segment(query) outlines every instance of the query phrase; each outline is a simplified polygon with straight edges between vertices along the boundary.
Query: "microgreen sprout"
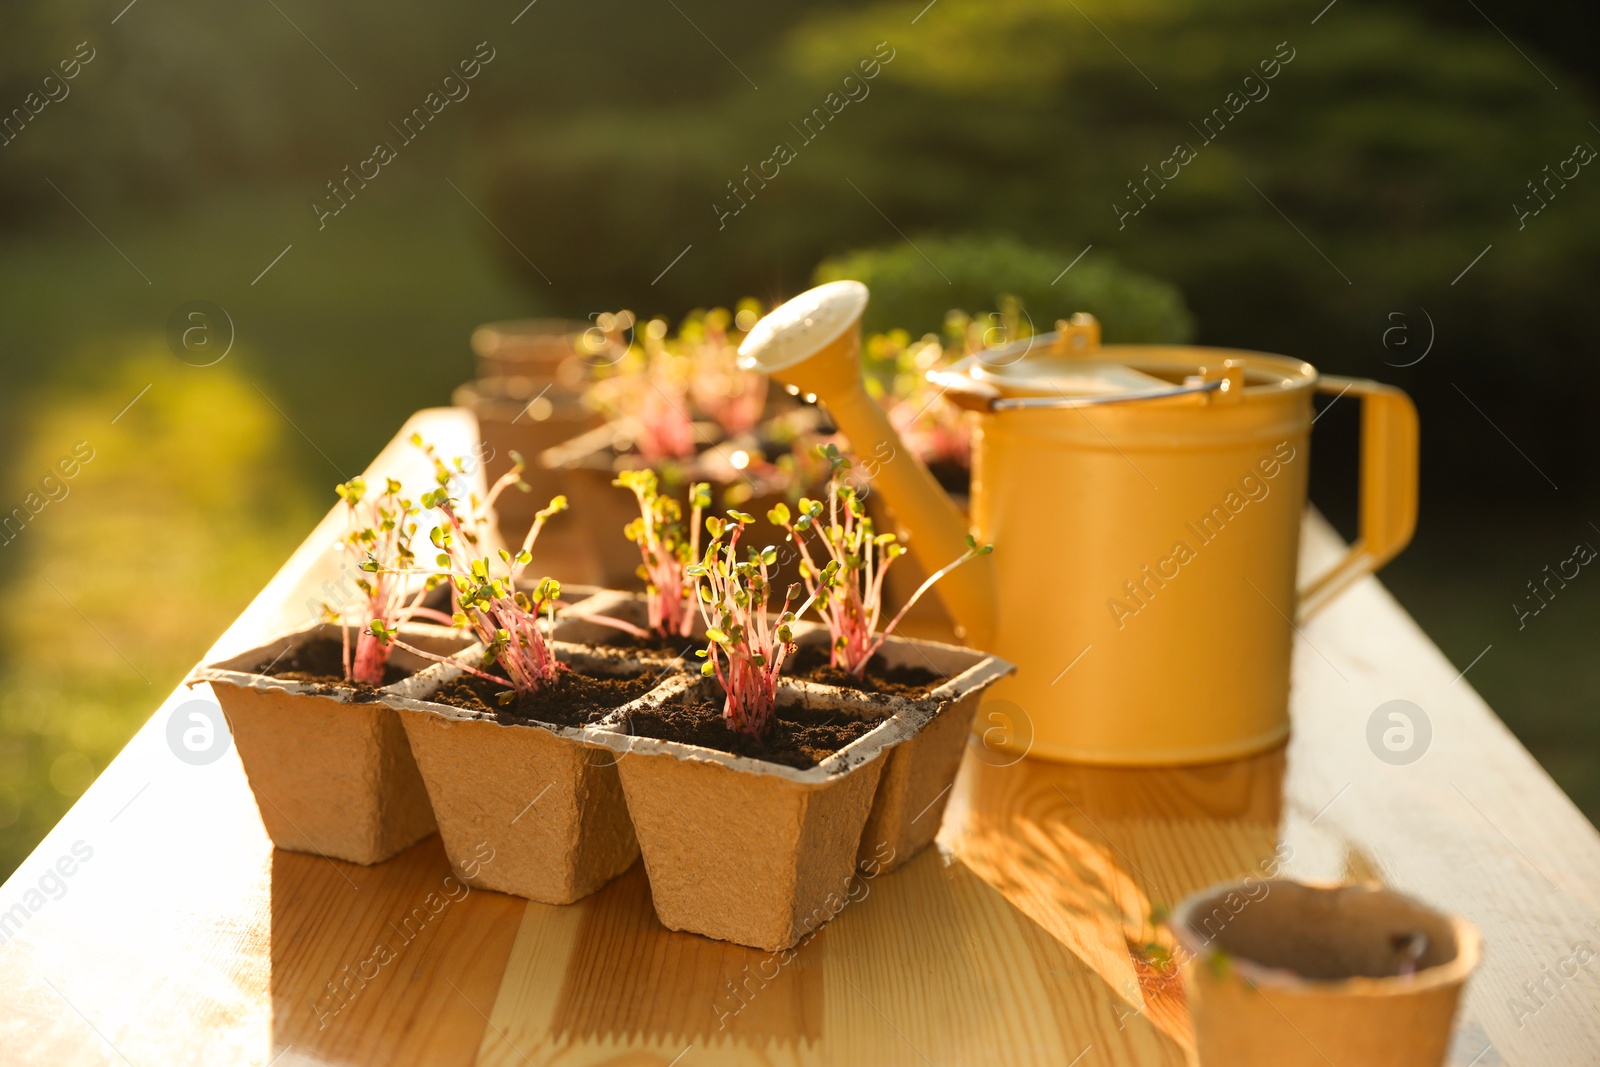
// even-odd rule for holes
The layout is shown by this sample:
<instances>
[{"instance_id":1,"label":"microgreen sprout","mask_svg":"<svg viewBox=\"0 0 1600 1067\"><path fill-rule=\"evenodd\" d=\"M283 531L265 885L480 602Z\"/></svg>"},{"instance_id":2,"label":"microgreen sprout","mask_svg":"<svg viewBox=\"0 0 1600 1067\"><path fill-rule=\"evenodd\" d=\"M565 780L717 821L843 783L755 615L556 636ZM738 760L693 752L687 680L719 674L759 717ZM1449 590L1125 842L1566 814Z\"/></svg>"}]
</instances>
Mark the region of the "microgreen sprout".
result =
<instances>
[{"instance_id":1,"label":"microgreen sprout","mask_svg":"<svg viewBox=\"0 0 1600 1067\"><path fill-rule=\"evenodd\" d=\"M689 403L689 385L693 371L689 361L674 351L667 341L668 322L657 317L635 326L619 360L611 367L598 372L599 379L590 390L589 400L610 418L618 418L630 426L635 446L646 463L692 459L697 449L696 434ZM632 322L631 313L623 312L617 317Z\"/></svg>"},{"instance_id":2,"label":"microgreen sprout","mask_svg":"<svg viewBox=\"0 0 1600 1067\"><path fill-rule=\"evenodd\" d=\"M791 623L812 604L809 599L795 611L790 608L801 592L799 584L790 584L775 620L768 611L771 571L778 559L775 547L749 548L744 562L738 560L739 539L754 517L731 509L725 519L710 517L705 522L712 539L701 562L689 566L685 572L696 581L698 609L706 626L708 645L696 654L706 660L701 674L718 679L726 695L723 716L727 727L758 738L764 737L774 713L779 672L794 646Z\"/></svg>"},{"instance_id":3,"label":"microgreen sprout","mask_svg":"<svg viewBox=\"0 0 1600 1067\"><path fill-rule=\"evenodd\" d=\"M532 489L521 476L527 465L522 456L513 450L510 454L513 466L490 487L482 498L478 497L474 480L476 472L472 461L460 456L445 460L431 443L424 441L420 435L412 435L411 443L422 450L433 464L437 489L445 489L462 536L473 547L484 542L493 524L493 510L500 496L508 489L515 488L525 493Z\"/></svg>"},{"instance_id":4,"label":"microgreen sprout","mask_svg":"<svg viewBox=\"0 0 1600 1067\"><path fill-rule=\"evenodd\" d=\"M648 630L606 616L585 616L630 632L639 637L687 637L693 629L695 585L686 570L700 559L700 535L702 514L712 501L708 483L690 483L689 494L690 518L685 528L682 505L672 496L660 493L658 475L649 469L622 472L612 484L633 492L641 514L624 528L624 535L638 546L643 560L636 573L646 582Z\"/></svg>"},{"instance_id":5,"label":"microgreen sprout","mask_svg":"<svg viewBox=\"0 0 1600 1067\"><path fill-rule=\"evenodd\" d=\"M877 534L858 491L846 479L852 463L832 444L819 445L816 452L831 465L827 502L802 497L795 515L781 502L768 513L769 521L786 530L801 555L800 575L831 636L830 663L861 679L867 666L913 605L944 576L967 561L992 552L993 545L981 545L969 534L966 552L927 578L882 629L884 579L891 565L907 551L894 533ZM808 534L821 544L822 552L814 555Z\"/></svg>"},{"instance_id":6,"label":"microgreen sprout","mask_svg":"<svg viewBox=\"0 0 1600 1067\"><path fill-rule=\"evenodd\" d=\"M767 378L738 368L737 347L743 335L759 318L760 305L747 298L732 314L723 308L694 312L680 322L674 335L663 317L637 322L629 311L599 317L598 328L585 335L585 348L600 348L596 336L603 334L605 351L623 353L599 369L588 399L604 413L628 424L638 454L650 465L693 459L705 439L695 420L710 418L728 435L748 433L759 423L767 398Z\"/></svg>"},{"instance_id":7,"label":"microgreen sprout","mask_svg":"<svg viewBox=\"0 0 1600 1067\"><path fill-rule=\"evenodd\" d=\"M748 298L741 301L733 315L723 308L693 313L678 324L674 346L688 357L692 370L689 386L689 394L696 408L711 418L730 434L746 433L754 429L759 422L766 403L769 379L765 376L741 370L738 365L737 348L743 334L758 320L761 308L759 303Z\"/></svg>"},{"instance_id":8,"label":"microgreen sprout","mask_svg":"<svg viewBox=\"0 0 1600 1067\"><path fill-rule=\"evenodd\" d=\"M421 497L420 506L438 511L440 520L430 532L438 570L415 572L428 574L430 584L449 579L453 587L454 625L471 629L486 650L479 669L417 648L400 639L396 627L375 617L368 632L385 645L396 645L429 660L454 663L467 672L507 688L498 701L510 704L519 692L535 692L555 681L566 668L557 661L540 616L551 622L561 594L560 583L546 576L529 593L517 588L523 572L532 559L532 550L547 520L567 507L566 497L557 495L536 517L518 552L498 551L500 567L492 567L491 558L480 554L490 508L502 490L520 481L521 460L493 486L482 501L471 495L464 504L451 491L465 471L462 461L446 464L428 449L436 464L437 487ZM507 676L503 679L483 669L497 661Z\"/></svg>"},{"instance_id":9,"label":"microgreen sprout","mask_svg":"<svg viewBox=\"0 0 1600 1067\"><path fill-rule=\"evenodd\" d=\"M372 493L365 479L357 477L335 487L346 508L346 529L339 542L340 549L357 557L360 574L354 582L362 594L361 617L374 621L387 630L418 617L449 623L449 618L420 604L428 588L409 586L403 575L412 568L414 557L411 545L417 531L418 504L402 494L401 482L388 478L381 492ZM358 633L352 656L350 615L324 603L324 620L340 626L345 680L382 687L391 650L389 644L369 632Z\"/></svg>"}]
</instances>

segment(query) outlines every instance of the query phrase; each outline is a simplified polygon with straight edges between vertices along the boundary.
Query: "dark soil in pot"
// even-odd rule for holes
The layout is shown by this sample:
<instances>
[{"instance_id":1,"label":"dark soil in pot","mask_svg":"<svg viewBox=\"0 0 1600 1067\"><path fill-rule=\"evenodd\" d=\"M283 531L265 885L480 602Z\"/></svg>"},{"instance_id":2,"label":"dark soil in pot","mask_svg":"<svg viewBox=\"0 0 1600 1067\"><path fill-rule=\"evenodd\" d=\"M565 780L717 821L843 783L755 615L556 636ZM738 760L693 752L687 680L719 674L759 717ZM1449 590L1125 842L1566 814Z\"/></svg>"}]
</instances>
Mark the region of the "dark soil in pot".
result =
<instances>
[{"instance_id":1,"label":"dark soil in pot","mask_svg":"<svg viewBox=\"0 0 1600 1067\"><path fill-rule=\"evenodd\" d=\"M723 696L714 686L699 685L657 706L633 710L626 716L625 729L632 735L689 744L806 770L874 729L882 720L853 718L836 711L813 710L802 706L779 706L764 739L757 739L729 728L722 718Z\"/></svg>"},{"instance_id":2,"label":"dark soil in pot","mask_svg":"<svg viewBox=\"0 0 1600 1067\"><path fill-rule=\"evenodd\" d=\"M685 658L691 656L696 649L705 647L704 640L691 637L653 635L641 638L623 631L617 630L595 647L615 648L654 657Z\"/></svg>"},{"instance_id":3,"label":"dark soil in pot","mask_svg":"<svg viewBox=\"0 0 1600 1067\"><path fill-rule=\"evenodd\" d=\"M658 672L647 669L631 669L613 674L593 675L574 670L563 671L556 683L536 693L520 693L512 702L502 705L498 700L507 688L480 677L464 674L442 686L427 698L432 701L491 715L499 722L508 724L534 722L560 726L584 725L603 717L607 713L649 692L660 681ZM506 677L502 669L496 665L486 672L499 677Z\"/></svg>"},{"instance_id":4,"label":"dark soil in pot","mask_svg":"<svg viewBox=\"0 0 1600 1067\"><path fill-rule=\"evenodd\" d=\"M921 666L886 666L878 656L868 662L864 678L859 679L844 669L829 665L829 648L819 645L807 645L801 647L793 656L785 673L787 677L875 694L899 696L914 700L926 697L929 691L943 682L945 677L932 670Z\"/></svg>"},{"instance_id":5,"label":"dark soil in pot","mask_svg":"<svg viewBox=\"0 0 1600 1067\"><path fill-rule=\"evenodd\" d=\"M321 636L312 638L288 650L275 660L264 661L255 668L256 673L282 680L350 689L375 699L378 688L359 682L347 681L344 676L343 642L333 637ZM408 677L413 673L391 662L385 668L384 685L391 685ZM351 648L352 660L355 654L354 637Z\"/></svg>"},{"instance_id":6,"label":"dark soil in pot","mask_svg":"<svg viewBox=\"0 0 1600 1067\"><path fill-rule=\"evenodd\" d=\"M936 459L926 464L938 483L947 493L964 497L970 493L971 479L971 466L952 459Z\"/></svg>"}]
</instances>

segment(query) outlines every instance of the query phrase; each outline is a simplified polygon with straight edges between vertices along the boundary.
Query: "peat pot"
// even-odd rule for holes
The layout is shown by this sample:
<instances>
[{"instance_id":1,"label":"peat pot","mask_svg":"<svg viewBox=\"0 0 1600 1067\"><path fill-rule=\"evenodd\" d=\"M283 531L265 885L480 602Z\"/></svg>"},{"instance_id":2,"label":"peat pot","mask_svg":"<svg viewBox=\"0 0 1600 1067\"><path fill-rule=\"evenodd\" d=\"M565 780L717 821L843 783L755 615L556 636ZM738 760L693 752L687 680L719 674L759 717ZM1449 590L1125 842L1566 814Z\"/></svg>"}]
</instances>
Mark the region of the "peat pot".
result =
<instances>
[{"instance_id":1,"label":"peat pot","mask_svg":"<svg viewBox=\"0 0 1600 1067\"><path fill-rule=\"evenodd\" d=\"M886 669L921 668L939 676L909 713L927 720L910 738L889 750L859 847L859 865L877 875L901 866L935 839L967 743L968 733L984 689L1015 669L999 659L969 649L928 641L916 641L890 636L873 661ZM640 626L647 626L646 598L639 594L605 590L561 612L552 635L558 640L593 646L629 641L628 636L591 618L604 615ZM705 646L704 626L697 617L689 635L669 643L665 649L638 654L683 658L698 670L699 662L691 653ZM798 648L828 648L827 628L812 621L793 624ZM835 688L807 681L791 681L795 688L833 694Z\"/></svg>"},{"instance_id":2,"label":"peat pot","mask_svg":"<svg viewBox=\"0 0 1600 1067\"><path fill-rule=\"evenodd\" d=\"M957 768L974 706L983 688L1012 669L1009 664L963 649L903 640L882 651L887 663L924 662L950 674L923 698L912 699L802 681L780 682L779 708L794 706L876 723L866 733L806 770L692 744L629 734L629 711L656 706L691 693L721 705L720 688L682 674L626 711L609 716L598 728L618 756L618 771L646 867L657 917L665 926L770 951L788 949L840 912L847 900L858 857L876 873L903 862L934 837Z\"/></svg>"},{"instance_id":3,"label":"peat pot","mask_svg":"<svg viewBox=\"0 0 1600 1067\"><path fill-rule=\"evenodd\" d=\"M1169 922L1182 953L1184 978L1201 1067L1439 1067L1446 1061L1459 995L1481 956L1480 934L1471 923L1441 913L1397 892L1374 885L1313 885L1281 879L1248 880L1195 893L1178 906Z\"/></svg>"},{"instance_id":4,"label":"peat pot","mask_svg":"<svg viewBox=\"0 0 1600 1067\"><path fill-rule=\"evenodd\" d=\"M482 378L509 377L528 377L547 382L585 369L577 355L580 340L589 324L585 322L559 319L525 319L491 322L476 328L471 337L471 345L477 358L478 376Z\"/></svg>"},{"instance_id":5,"label":"peat pot","mask_svg":"<svg viewBox=\"0 0 1600 1067\"><path fill-rule=\"evenodd\" d=\"M858 865L880 874L903 865L933 841L939 829L980 700L988 686L1014 671L1012 664L980 652L947 644L890 636L873 660L885 668L925 668L943 677L903 714L921 723L919 729L889 751L858 851ZM829 640L825 626L810 622L796 627L798 645L826 648ZM804 681L793 684L829 693L829 688Z\"/></svg>"},{"instance_id":6,"label":"peat pot","mask_svg":"<svg viewBox=\"0 0 1600 1067\"><path fill-rule=\"evenodd\" d=\"M463 673L459 665L439 664L385 691L385 698L397 708L436 815L448 859L473 887L500 891L549 904L568 904L589 895L632 865L640 853L623 799L613 753L593 741L593 728L539 723L453 706L429 698ZM594 674L616 674L642 667L658 672L663 665L633 660L615 653L557 642L554 646L561 661ZM461 653L462 660L475 663L481 658L481 645Z\"/></svg>"},{"instance_id":7,"label":"peat pot","mask_svg":"<svg viewBox=\"0 0 1600 1067\"><path fill-rule=\"evenodd\" d=\"M434 816L399 719L376 689L275 678L262 669L281 662L311 640L340 638L338 626L322 624L295 631L257 648L199 669L187 684L209 683L225 715L265 827L275 847L365 864L382 862L435 831ZM440 655L454 653L469 641L449 628L414 624L401 628L406 643ZM396 647L388 662L395 673L423 671L431 662Z\"/></svg>"}]
</instances>

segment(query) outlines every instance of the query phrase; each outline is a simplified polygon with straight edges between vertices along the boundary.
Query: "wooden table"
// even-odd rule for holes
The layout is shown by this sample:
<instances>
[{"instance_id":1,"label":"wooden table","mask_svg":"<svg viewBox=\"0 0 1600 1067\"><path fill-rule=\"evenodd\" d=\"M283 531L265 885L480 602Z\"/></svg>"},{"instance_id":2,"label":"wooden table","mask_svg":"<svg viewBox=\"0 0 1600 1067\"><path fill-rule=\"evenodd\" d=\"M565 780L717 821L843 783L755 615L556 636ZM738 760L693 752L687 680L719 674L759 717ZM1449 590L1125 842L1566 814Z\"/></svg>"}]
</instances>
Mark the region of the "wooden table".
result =
<instances>
[{"instance_id":1,"label":"wooden table","mask_svg":"<svg viewBox=\"0 0 1600 1067\"><path fill-rule=\"evenodd\" d=\"M1252 872L1282 844L1293 877L1380 880L1470 918L1484 930L1488 956L1465 1001L1452 1064L1578 1065L1600 1062L1600 958L1552 981L1576 944L1600 945L1600 837L1376 580L1365 580L1304 629L1294 653L1294 736L1287 748L1239 762L1176 770L1114 770L1057 765L970 748L936 849L878 880L769 982L753 978L763 954L660 928L639 866L580 904L557 908L479 891L405 922L450 874L436 836L381 866L367 868L271 849L234 751L203 767L180 762L165 740L171 710L206 691L176 691L0 891L0 1029L0 1065L415 1064L1031 1064L1182 1064L1193 1058L1181 991L1145 962L1153 909L1207 884ZM304 613L332 571L333 519L325 520L212 652L241 649ZM1414 700L1432 721L1432 746L1416 764L1391 767L1368 750L1366 721L1381 702ZM370 470L424 475L404 438L418 428L448 452L472 450L475 428L461 411L419 412ZM329 992L383 942L397 957L341 1000ZM1306 526L1306 566L1332 558L1338 539L1313 515Z\"/></svg>"}]
</instances>

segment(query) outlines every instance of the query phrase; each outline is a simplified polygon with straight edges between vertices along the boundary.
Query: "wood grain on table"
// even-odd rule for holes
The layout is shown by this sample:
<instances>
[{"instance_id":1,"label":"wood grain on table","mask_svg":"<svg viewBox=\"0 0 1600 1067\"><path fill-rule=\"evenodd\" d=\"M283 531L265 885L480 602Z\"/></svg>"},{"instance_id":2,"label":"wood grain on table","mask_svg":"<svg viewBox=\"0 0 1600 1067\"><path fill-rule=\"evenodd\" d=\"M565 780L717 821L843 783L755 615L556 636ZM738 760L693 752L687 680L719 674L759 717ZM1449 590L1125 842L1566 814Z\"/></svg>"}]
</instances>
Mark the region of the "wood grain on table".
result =
<instances>
[{"instance_id":1,"label":"wood grain on table","mask_svg":"<svg viewBox=\"0 0 1600 1067\"><path fill-rule=\"evenodd\" d=\"M1488 952L1462 1008L1453 1065L1600 1063L1600 961L1552 981L1578 944L1600 945L1600 837L1376 580L1367 579L1304 629L1294 651L1293 737L1287 747L1239 762L1169 770L1100 769L1044 763L975 744L968 751L937 845L897 872L861 882L852 903L789 959L663 929L654 919L640 866L579 904L558 908L465 887L452 877L436 836L375 868L271 849L235 753L203 767L178 761L165 740L171 711L207 690L175 692L0 891L0 1065L247 1065L844 1064L1186 1064L1193 1054L1181 989L1152 965L1153 913L1198 887L1260 871L1277 857L1296 878L1383 881L1478 923ZM308 540L207 658L247 647L303 615L333 571L331 517ZM1434 731L1428 754L1409 767L1384 764L1366 746L1366 721L1378 704L1399 697L1424 708ZM405 438L417 428L448 453L472 451L476 428L462 411L419 412L372 466L372 473L427 477ZM1310 515L1303 556L1313 570L1338 553L1336 536Z\"/></svg>"}]
</instances>

